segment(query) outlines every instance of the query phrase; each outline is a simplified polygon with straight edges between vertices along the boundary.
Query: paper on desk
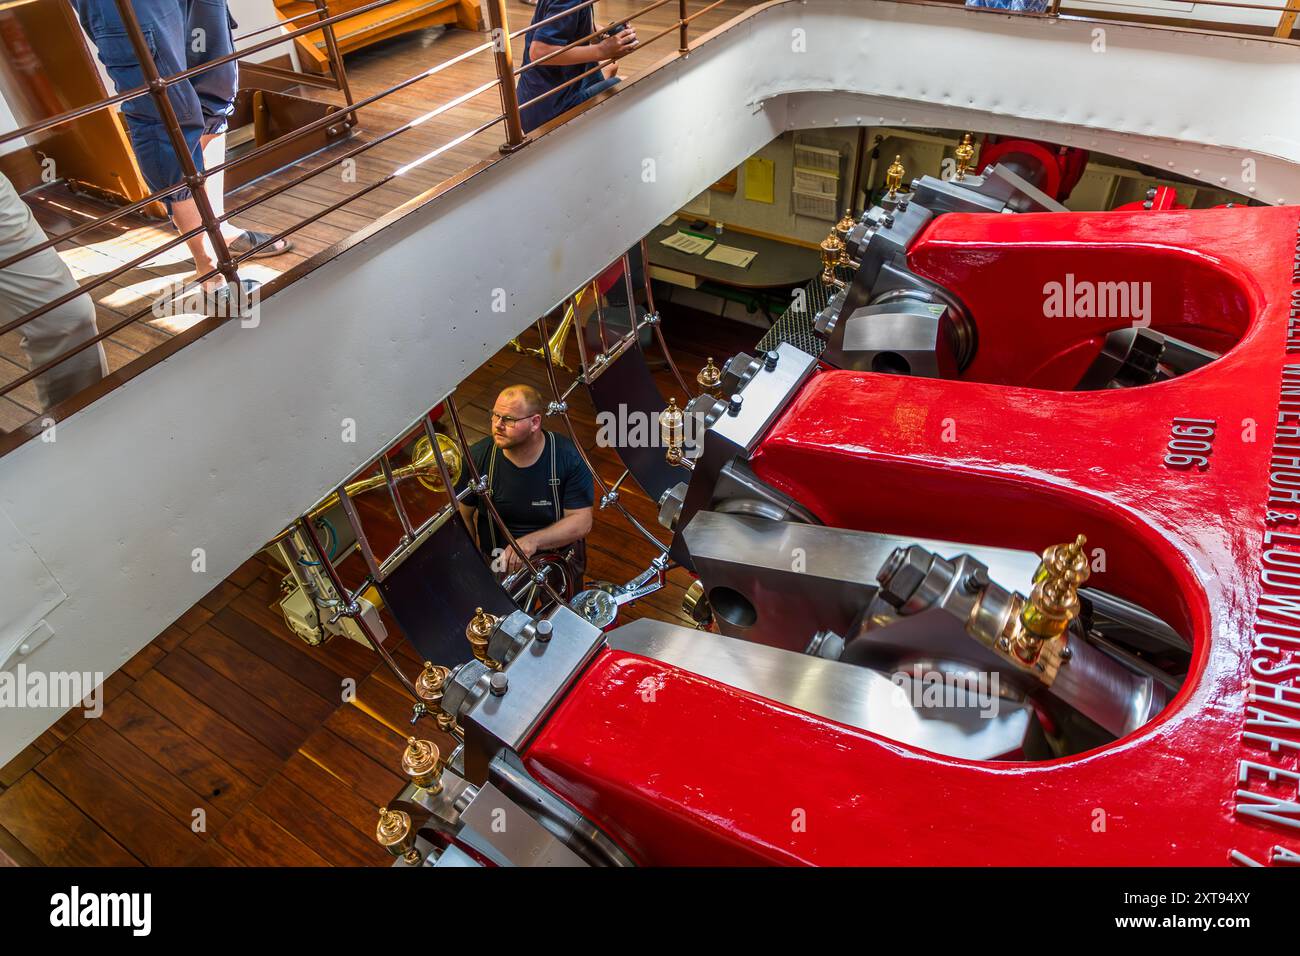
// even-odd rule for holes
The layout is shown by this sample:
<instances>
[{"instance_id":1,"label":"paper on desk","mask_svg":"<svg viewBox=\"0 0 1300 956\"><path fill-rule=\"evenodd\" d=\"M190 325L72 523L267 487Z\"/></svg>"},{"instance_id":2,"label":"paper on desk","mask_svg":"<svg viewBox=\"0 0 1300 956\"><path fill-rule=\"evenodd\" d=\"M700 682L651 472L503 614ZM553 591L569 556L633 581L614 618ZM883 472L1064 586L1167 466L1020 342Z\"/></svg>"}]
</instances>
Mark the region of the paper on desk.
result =
<instances>
[{"instance_id":1,"label":"paper on desk","mask_svg":"<svg viewBox=\"0 0 1300 956\"><path fill-rule=\"evenodd\" d=\"M687 234L679 231L667 238L660 240L662 244L687 254L699 254L711 248L714 244L713 240Z\"/></svg>"},{"instance_id":2,"label":"paper on desk","mask_svg":"<svg viewBox=\"0 0 1300 956\"><path fill-rule=\"evenodd\" d=\"M756 252L742 249L721 244L717 244L704 258L741 268L747 268L756 256Z\"/></svg>"}]
</instances>

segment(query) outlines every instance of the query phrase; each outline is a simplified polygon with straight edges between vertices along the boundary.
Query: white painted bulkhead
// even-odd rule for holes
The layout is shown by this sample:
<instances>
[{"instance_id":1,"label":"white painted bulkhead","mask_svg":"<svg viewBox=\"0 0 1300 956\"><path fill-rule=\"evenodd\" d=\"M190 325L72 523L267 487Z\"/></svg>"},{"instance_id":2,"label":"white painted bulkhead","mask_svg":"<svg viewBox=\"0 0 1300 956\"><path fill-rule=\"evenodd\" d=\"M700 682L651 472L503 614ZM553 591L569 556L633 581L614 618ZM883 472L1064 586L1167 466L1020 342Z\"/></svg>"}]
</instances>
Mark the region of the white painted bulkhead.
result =
<instances>
[{"instance_id":1,"label":"white painted bulkhead","mask_svg":"<svg viewBox=\"0 0 1300 956\"><path fill-rule=\"evenodd\" d=\"M785 129L827 125L930 125L1029 135L1122 155L1230 188L1241 182L1243 160L1254 160L1258 196L1271 202L1300 197L1297 47L1276 42L1107 23L1105 52L1095 52L1094 22L1021 17L949 6L853 0L784 0L751 11L705 43L435 200L385 225L340 257L264 301L257 328L228 323L57 426L54 442L34 439L0 460L0 668L111 673L286 524L374 454L503 344L672 212ZM0 708L0 765L40 733L61 709ZM24 655L16 652L29 634L48 638ZM342 441L347 419L355 421L356 442ZM492 309L502 289L507 311Z\"/></svg>"}]
</instances>

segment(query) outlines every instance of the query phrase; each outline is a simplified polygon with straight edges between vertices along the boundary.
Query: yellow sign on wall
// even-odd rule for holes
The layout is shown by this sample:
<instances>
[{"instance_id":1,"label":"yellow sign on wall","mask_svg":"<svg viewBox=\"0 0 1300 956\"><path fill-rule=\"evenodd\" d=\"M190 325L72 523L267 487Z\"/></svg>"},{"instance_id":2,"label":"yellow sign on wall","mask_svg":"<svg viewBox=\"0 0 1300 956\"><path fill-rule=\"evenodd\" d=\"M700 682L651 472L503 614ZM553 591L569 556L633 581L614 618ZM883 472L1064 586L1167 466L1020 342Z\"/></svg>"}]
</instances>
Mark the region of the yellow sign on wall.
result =
<instances>
[{"instance_id":1,"label":"yellow sign on wall","mask_svg":"<svg viewBox=\"0 0 1300 956\"><path fill-rule=\"evenodd\" d=\"M744 195L746 199L770 204L774 202L774 161L758 157L750 157L744 163Z\"/></svg>"}]
</instances>

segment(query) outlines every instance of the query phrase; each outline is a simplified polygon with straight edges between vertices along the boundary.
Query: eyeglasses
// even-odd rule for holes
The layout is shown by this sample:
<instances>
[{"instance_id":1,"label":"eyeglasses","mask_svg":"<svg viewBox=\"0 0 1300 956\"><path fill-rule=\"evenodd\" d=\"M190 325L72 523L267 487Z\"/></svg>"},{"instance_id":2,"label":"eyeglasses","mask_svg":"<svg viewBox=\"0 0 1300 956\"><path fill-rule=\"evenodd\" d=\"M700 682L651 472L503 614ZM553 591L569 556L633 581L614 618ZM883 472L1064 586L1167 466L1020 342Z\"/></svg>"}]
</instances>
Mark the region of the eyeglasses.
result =
<instances>
[{"instance_id":1,"label":"eyeglasses","mask_svg":"<svg viewBox=\"0 0 1300 956\"><path fill-rule=\"evenodd\" d=\"M512 416L504 415L491 411L490 416L491 424L495 424L498 420L505 426L510 427L519 422L524 421L535 416L531 415L517 418Z\"/></svg>"}]
</instances>

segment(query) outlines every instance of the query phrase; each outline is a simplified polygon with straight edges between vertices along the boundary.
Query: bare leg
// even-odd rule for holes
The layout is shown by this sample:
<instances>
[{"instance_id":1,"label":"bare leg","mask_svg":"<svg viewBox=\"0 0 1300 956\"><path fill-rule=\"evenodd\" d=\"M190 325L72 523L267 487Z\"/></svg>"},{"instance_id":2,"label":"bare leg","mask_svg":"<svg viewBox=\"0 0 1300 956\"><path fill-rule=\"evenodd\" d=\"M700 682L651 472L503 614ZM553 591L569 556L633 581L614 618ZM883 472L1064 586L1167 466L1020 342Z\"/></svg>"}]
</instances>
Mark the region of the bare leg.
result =
<instances>
[{"instance_id":1,"label":"bare leg","mask_svg":"<svg viewBox=\"0 0 1300 956\"><path fill-rule=\"evenodd\" d=\"M216 268L216 256L206 229L186 241L195 263L196 275L202 275ZM181 234L203 225L197 206L192 197L172 202L171 216L172 222ZM206 290L219 289L227 283L225 279L219 272L217 275L204 281L203 285Z\"/></svg>"},{"instance_id":2,"label":"bare leg","mask_svg":"<svg viewBox=\"0 0 1300 956\"><path fill-rule=\"evenodd\" d=\"M226 133L220 134L205 134L200 137L200 143L205 169L213 169L225 161ZM224 189L224 171L209 175L205 184L205 190L215 215L222 216L225 212ZM222 234L228 243L234 241L244 233L243 229L229 222L222 222L221 227ZM269 248L277 252L288 251L291 245L288 240L282 239Z\"/></svg>"},{"instance_id":3,"label":"bare leg","mask_svg":"<svg viewBox=\"0 0 1300 956\"><path fill-rule=\"evenodd\" d=\"M196 274L201 275L215 269L217 264L215 251L208 233L204 231L186 241L195 263ZM172 202L171 217L174 225L181 234L202 225L202 220L193 197ZM211 135L205 134L200 139L204 168L212 168L224 161L225 134ZM217 173L208 177L205 183L205 193L215 215L219 217L224 214L224 173ZM221 225L222 236L229 242L240 235L241 230L224 221ZM219 274L203 282L205 290L219 289L226 284L225 278Z\"/></svg>"},{"instance_id":4,"label":"bare leg","mask_svg":"<svg viewBox=\"0 0 1300 956\"><path fill-rule=\"evenodd\" d=\"M200 145L205 169L212 169L224 162L225 156L226 133L219 134L205 134L200 137ZM221 216L225 213L224 194L224 171L208 175L205 185L205 191L215 215ZM242 230L228 222L222 222L221 229L223 236L229 241L238 237Z\"/></svg>"}]
</instances>

